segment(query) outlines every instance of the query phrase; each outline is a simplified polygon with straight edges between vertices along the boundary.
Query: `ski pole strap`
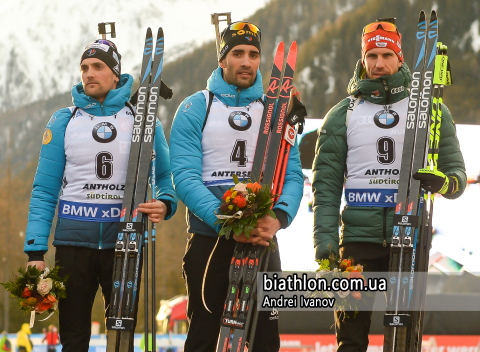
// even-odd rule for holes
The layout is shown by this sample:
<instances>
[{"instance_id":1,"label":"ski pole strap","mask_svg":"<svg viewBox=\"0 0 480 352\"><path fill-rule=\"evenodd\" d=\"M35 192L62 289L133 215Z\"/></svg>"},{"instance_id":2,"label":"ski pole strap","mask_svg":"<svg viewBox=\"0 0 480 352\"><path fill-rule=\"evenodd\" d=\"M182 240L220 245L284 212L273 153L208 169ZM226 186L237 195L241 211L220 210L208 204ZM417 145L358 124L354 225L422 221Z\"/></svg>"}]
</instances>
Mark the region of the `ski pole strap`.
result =
<instances>
[{"instance_id":1,"label":"ski pole strap","mask_svg":"<svg viewBox=\"0 0 480 352\"><path fill-rule=\"evenodd\" d=\"M166 100L171 99L173 96L173 90L164 83L162 79L161 81L160 94L160 96Z\"/></svg>"},{"instance_id":2,"label":"ski pole strap","mask_svg":"<svg viewBox=\"0 0 480 352\"><path fill-rule=\"evenodd\" d=\"M210 112L214 97L216 97L213 95L215 94L208 90L208 100L206 103L206 113L204 122L202 128L202 132L203 132L207 122L208 117Z\"/></svg>"},{"instance_id":3,"label":"ski pole strap","mask_svg":"<svg viewBox=\"0 0 480 352\"><path fill-rule=\"evenodd\" d=\"M447 78L448 64L447 47L439 42L437 45L437 54L435 60L435 66L433 84L436 85L447 85ZM451 73L450 73L449 81L451 85Z\"/></svg>"}]
</instances>

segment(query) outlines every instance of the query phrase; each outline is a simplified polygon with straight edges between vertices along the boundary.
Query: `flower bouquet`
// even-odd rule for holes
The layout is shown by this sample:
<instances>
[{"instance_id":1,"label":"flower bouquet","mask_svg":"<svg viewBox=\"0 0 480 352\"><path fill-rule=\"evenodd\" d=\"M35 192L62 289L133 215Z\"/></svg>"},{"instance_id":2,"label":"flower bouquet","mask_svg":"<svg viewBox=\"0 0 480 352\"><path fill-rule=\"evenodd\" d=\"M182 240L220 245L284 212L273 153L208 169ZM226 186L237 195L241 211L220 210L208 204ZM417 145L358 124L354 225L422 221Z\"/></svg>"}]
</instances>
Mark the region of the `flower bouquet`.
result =
<instances>
[{"instance_id":1,"label":"flower bouquet","mask_svg":"<svg viewBox=\"0 0 480 352\"><path fill-rule=\"evenodd\" d=\"M256 182L239 181L238 177L233 175L235 186L229 189L224 193L220 207L215 213L216 217L215 225L219 224L223 224L222 228L219 233L219 236L224 236L228 239L233 232L236 235L245 234L248 240L252 231L256 226L258 219L266 215L276 219L276 215L271 208L275 195L272 194L268 185L261 185ZM269 242L274 247L274 241Z\"/></svg>"},{"instance_id":2,"label":"flower bouquet","mask_svg":"<svg viewBox=\"0 0 480 352\"><path fill-rule=\"evenodd\" d=\"M330 285L334 278L343 279L341 278L351 279L355 278L363 280L363 284L366 285L366 281L363 275L363 266L359 264L355 265L352 257L341 260L338 255L334 255L330 247L330 255L328 259L316 260L319 264L319 268L317 270L316 278L325 278ZM357 302L362 299L362 294L358 291L309 291L304 297L320 297L335 298L335 310L345 313L346 310L354 310L356 315L358 311L358 306ZM370 292L366 292L363 294L367 294Z\"/></svg>"},{"instance_id":3,"label":"flower bouquet","mask_svg":"<svg viewBox=\"0 0 480 352\"><path fill-rule=\"evenodd\" d=\"M42 271L33 266L29 266L26 268L21 268L18 270L19 276L14 276L13 280L1 284L5 289L11 293L12 297L17 298L20 310L26 313L30 312L31 316L30 321L30 327L33 327L35 314L41 314L46 311L51 314L41 321L48 319L57 309L58 305L58 299L66 297L65 283L68 279L68 275L62 278L58 276L59 267L57 266L52 269L46 268Z\"/></svg>"}]
</instances>

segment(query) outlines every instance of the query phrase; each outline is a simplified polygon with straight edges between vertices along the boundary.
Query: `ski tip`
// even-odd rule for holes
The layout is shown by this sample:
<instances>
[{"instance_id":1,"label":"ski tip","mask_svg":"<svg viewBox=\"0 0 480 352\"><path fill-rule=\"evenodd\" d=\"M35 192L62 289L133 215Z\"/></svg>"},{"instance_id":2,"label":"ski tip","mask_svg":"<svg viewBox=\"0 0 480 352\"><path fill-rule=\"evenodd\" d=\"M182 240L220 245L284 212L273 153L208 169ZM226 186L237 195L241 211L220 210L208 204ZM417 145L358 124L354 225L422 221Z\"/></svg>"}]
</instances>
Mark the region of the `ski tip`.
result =
<instances>
[{"instance_id":1,"label":"ski tip","mask_svg":"<svg viewBox=\"0 0 480 352\"><path fill-rule=\"evenodd\" d=\"M425 11L421 10L419 14L419 22L424 22L426 20L426 16Z\"/></svg>"},{"instance_id":2,"label":"ski tip","mask_svg":"<svg viewBox=\"0 0 480 352\"><path fill-rule=\"evenodd\" d=\"M291 46L289 52L287 59L287 64L291 66L292 68L296 68L295 67L297 52L297 45L296 41L293 41Z\"/></svg>"},{"instance_id":3,"label":"ski tip","mask_svg":"<svg viewBox=\"0 0 480 352\"><path fill-rule=\"evenodd\" d=\"M146 34L148 38L149 37L152 37L152 31L150 27L148 27L147 30Z\"/></svg>"},{"instance_id":4,"label":"ski tip","mask_svg":"<svg viewBox=\"0 0 480 352\"><path fill-rule=\"evenodd\" d=\"M164 36L163 28L161 27L159 27L158 30L157 35L157 39Z\"/></svg>"},{"instance_id":5,"label":"ski tip","mask_svg":"<svg viewBox=\"0 0 480 352\"><path fill-rule=\"evenodd\" d=\"M283 64L284 54L284 45L283 41L278 45L274 60L274 65L278 67L279 68L281 68Z\"/></svg>"},{"instance_id":6,"label":"ski tip","mask_svg":"<svg viewBox=\"0 0 480 352\"><path fill-rule=\"evenodd\" d=\"M290 47L290 51L288 52L292 52L296 53L297 51L297 45L296 41L293 41Z\"/></svg>"},{"instance_id":7,"label":"ski tip","mask_svg":"<svg viewBox=\"0 0 480 352\"><path fill-rule=\"evenodd\" d=\"M436 10L432 10L430 18L430 22L432 22L436 20L437 20L437 14Z\"/></svg>"}]
</instances>

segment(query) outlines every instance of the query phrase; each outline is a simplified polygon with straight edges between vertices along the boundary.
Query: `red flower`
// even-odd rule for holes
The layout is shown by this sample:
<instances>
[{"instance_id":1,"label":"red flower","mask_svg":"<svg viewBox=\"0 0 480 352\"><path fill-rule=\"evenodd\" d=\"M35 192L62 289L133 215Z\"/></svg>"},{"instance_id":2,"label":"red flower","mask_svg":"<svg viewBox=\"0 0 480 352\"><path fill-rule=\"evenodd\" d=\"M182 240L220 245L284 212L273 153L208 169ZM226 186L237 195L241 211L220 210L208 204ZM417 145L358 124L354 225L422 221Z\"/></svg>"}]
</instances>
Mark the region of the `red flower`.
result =
<instances>
[{"instance_id":1,"label":"red flower","mask_svg":"<svg viewBox=\"0 0 480 352\"><path fill-rule=\"evenodd\" d=\"M256 183L249 183L247 184L247 188L251 190L252 192L256 194L260 191L261 187L259 184L260 183L254 182Z\"/></svg>"},{"instance_id":2,"label":"red flower","mask_svg":"<svg viewBox=\"0 0 480 352\"><path fill-rule=\"evenodd\" d=\"M242 208L246 206L247 202L244 196L240 194L234 198L233 203L239 207L240 208Z\"/></svg>"},{"instance_id":3,"label":"red flower","mask_svg":"<svg viewBox=\"0 0 480 352\"><path fill-rule=\"evenodd\" d=\"M49 302L54 303L56 302L56 298L53 295L49 294L46 296L45 297L43 302L45 303Z\"/></svg>"},{"instance_id":4,"label":"red flower","mask_svg":"<svg viewBox=\"0 0 480 352\"><path fill-rule=\"evenodd\" d=\"M41 313L53 307L53 303L47 300L47 302L43 301L44 302L38 303L35 307L35 311L39 313Z\"/></svg>"},{"instance_id":5,"label":"red flower","mask_svg":"<svg viewBox=\"0 0 480 352\"><path fill-rule=\"evenodd\" d=\"M363 279L364 283L364 285L366 285L366 281L364 277L363 277L361 272L359 271L353 271L349 273L348 279L355 278L359 278Z\"/></svg>"},{"instance_id":6,"label":"red flower","mask_svg":"<svg viewBox=\"0 0 480 352\"><path fill-rule=\"evenodd\" d=\"M226 198L231 196L232 192L229 188L224 194L222 198L224 200L226 200Z\"/></svg>"},{"instance_id":7,"label":"red flower","mask_svg":"<svg viewBox=\"0 0 480 352\"><path fill-rule=\"evenodd\" d=\"M23 292L22 293L22 297L26 298L31 297L32 293L32 291L31 291L26 287L25 287Z\"/></svg>"}]
</instances>

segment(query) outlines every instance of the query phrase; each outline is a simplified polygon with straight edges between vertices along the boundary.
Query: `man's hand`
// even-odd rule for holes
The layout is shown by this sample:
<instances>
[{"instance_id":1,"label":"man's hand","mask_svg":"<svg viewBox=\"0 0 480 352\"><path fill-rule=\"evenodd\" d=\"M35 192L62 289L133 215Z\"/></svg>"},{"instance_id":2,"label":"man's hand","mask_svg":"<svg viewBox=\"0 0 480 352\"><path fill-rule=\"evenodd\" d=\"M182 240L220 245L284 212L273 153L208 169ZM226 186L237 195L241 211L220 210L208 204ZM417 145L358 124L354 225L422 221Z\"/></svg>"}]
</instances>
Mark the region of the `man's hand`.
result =
<instances>
[{"instance_id":1,"label":"man's hand","mask_svg":"<svg viewBox=\"0 0 480 352\"><path fill-rule=\"evenodd\" d=\"M422 188L427 192L445 194L450 195L455 193L458 189L457 181L455 179L444 174L438 170L434 171L426 168L420 169L412 175L413 178L421 181Z\"/></svg>"},{"instance_id":2,"label":"man's hand","mask_svg":"<svg viewBox=\"0 0 480 352\"><path fill-rule=\"evenodd\" d=\"M148 214L148 219L154 223L158 223L162 221L165 217L167 212L167 207L162 201L158 201L154 198L151 202L143 203L139 204L138 209L141 213Z\"/></svg>"},{"instance_id":3,"label":"man's hand","mask_svg":"<svg viewBox=\"0 0 480 352\"><path fill-rule=\"evenodd\" d=\"M290 91L289 105L288 103L287 117L289 115L294 105L293 100L294 95L300 102L301 100L301 96L300 92L297 92L296 87L292 87L292 88Z\"/></svg>"},{"instance_id":4,"label":"man's hand","mask_svg":"<svg viewBox=\"0 0 480 352\"><path fill-rule=\"evenodd\" d=\"M257 245L269 246L269 240L272 240L275 234L281 229L281 225L279 219L274 219L267 214L258 220L256 228L252 231L248 240L243 233L238 236L234 235L233 237L236 241L244 243L252 243L253 245Z\"/></svg>"},{"instance_id":5,"label":"man's hand","mask_svg":"<svg viewBox=\"0 0 480 352\"><path fill-rule=\"evenodd\" d=\"M305 122L305 118L308 114L305 106L301 102L301 97L300 92L297 92L295 87L293 87L290 92L290 96L287 115L287 121L290 126L298 125L298 133L301 134L303 133L304 124Z\"/></svg>"},{"instance_id":6,"label":"man's hand","mask_svg":"<svg viewBox=\"0 0 480 352\"><path fill-rule=\"evenodd\" d=\"M45 262L43 261L30 261L27 263L27 267L30 266L35 266L39 271L43 271L45 268Z\"/></svg>"}]
</instances>

